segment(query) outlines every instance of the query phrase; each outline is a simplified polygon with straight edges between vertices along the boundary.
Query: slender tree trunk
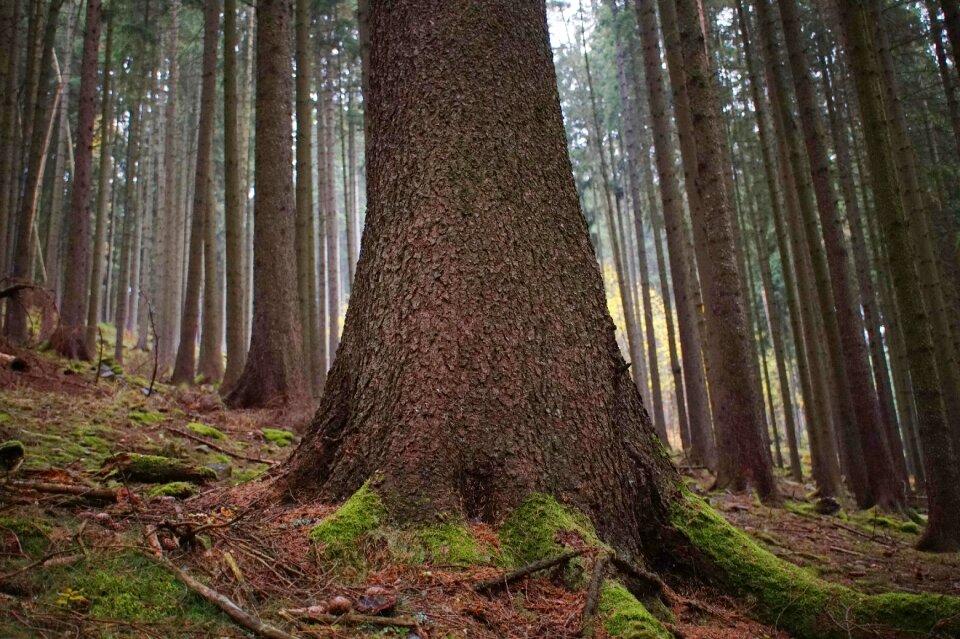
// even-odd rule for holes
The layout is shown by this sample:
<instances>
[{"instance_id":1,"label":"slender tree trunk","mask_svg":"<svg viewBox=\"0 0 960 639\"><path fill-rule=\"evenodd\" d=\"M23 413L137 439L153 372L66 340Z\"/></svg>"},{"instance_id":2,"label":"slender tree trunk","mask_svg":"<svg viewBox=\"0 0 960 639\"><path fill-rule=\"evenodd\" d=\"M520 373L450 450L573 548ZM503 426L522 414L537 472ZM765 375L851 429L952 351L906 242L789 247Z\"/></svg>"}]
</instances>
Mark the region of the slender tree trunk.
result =
<instances>
[{"instance_id":1,"label":"slender tree trunk","mask_svg":"<svg viewBox=\"0 0 960 639\"><path fill-rule=\"evenodd\" d=\"M355 138L356 126L354 115L355 110L354 93L352 83L348 83L346 91L348 95L346 119L347 159L346 171L349 175L347 190L347 233L349 261L349 273L351 292L355 275L356 266L359 250L358 208L357 197L357 173L356 142ZM351 79L354 73L351 69Z\"/></svg>"},{"instance_id":2,"label":"slender tree trunk","mask_svg":"<svg viewBox=\"0 0 960 639\"><path fill-rule=\"evenodd\" d=\"M952 129L957 152L960 153L960 106L958 102L955 87L955 77L949 67L943 40L943 27L939 17L939 12L934 0L927 0L925 4L930 21L930 34L934 47L940 77L946 99Z\"/></svg>"},{"instance_id":3,"label":"slender tree trunk","mask_svg":"<svg viewBox=\"0 0 960 639\"><path fill-rule=\"evenodd\" d=\"M708 330L708 359L715 372L711 377L710 396L715 420L719 463L717 485L737 490L756 489L762 500L777 500L777 491L772 474L770 451L763 444L763 401L754 363L743 356L751 352L747 315L735 244L731 195L727 192L723 172L722 134L719 107L697 0L677 0L675 20L684 65L683 70L695 138L696 168L696 186L701 206L694 208L693 233L704 260L698 259ZM665 0L660 3L661 15L674 10ZM664 19L664 31L668 31L672 20Z\"/></svg>"},{"instance_id":4,"label":"slender tree trunk","mask_svg":"<svg viewBox=\"0 0 960 639\"><path fill-rule=\"evenodd\" d=\"M326 276L328 300L328 354L331 359L335 356L339 343L340 295L340 236L338 214L335 195L335 136L334 113L335 109L334 98L335 77L332 46L328 45L325 51L324 78L321 94L324 104L325 127L324 132L325 137L326 209L324 217L326 241Z\"/></svg>"},{"instance_id":5,"label":"slender tree trunk","mask_svg":"<svg viewBox=\"0 0 960 639\"><path fill-rule=\"evenodd\" d=\"M0 52L0 62L3 66L4 75L3 84L4 90L0 105L0 273L6 274L10 256L8 238L14 225L15 195L18 184L14 171L18 152L17 135L17 93L21 42L22 0L12 0L1 4L0 11L0 28L5 45Z\"/></svg>"},{"instance_id":6,"label":"slender tree trunk","mask_svg":"<svg viewBox=\"0 0 960 639\"><path fill-rule=\"evenodd\" d=\"M655 10L652 2L637 4L644 59L645 80L650 107L657 169L669 252L670 269L677 306L678 323L682 352L683 369L691 438L691 457L712 469L716 468L717 462L703 364L701 358L701 338L697 317L699 313L694 298L695 279L691 271L683 220L682 201L674 163L676 153L670 134L666 100L664 92L660 51Z\"/></svg>"},{"instance_id":7,"label":"slender tree trunk","mask_svg":"<svg viewBox=\"0 0 960 639\"><path fill-rule=\"evenodd\" d=\"M330 215L329 206L329 191L332 181L327 171L328 165L327 156L330 152L327 146L328 113L324 75L324 46L318 42L317 51L316 80L319 98L316 111L317 129L317 174L318 208L316 265L317 275L318 310L317 321L311 324L311 340L314 346L313 353L316 362L318 373L312 380L313 394L319 397L322 392L333 354L329 352L329 311L328 298L326 217Z\"/></svg>"},{"instance_id":8,"label":"slender tree trunk","mask_svg":"<svg viewBox=\"0 0 960 639\"><path fill-rule=\"evenodd\" d=\"M179 69L177 54L179 46L179 19L181 8L178 0L174 0L170 10L171 16L168 39L165 115L166 126L164 131L163 152L163 179L165 183L161 214L163 218L163 276L159 304L158 331L159 343L157 347L158 368L165 374L171 369L176 351L176 324L180 308L179 283L180 279L179 240L181 232L180 208L178 204L177 177L180 171L177 160L179 151L177 140L177 116Z\"/></svg>"},{"instance_id":9,"label":"slender tree trunk","mask_svg":"<svg viewBox=\"0 0 960 639\"><path fill-rule=\"evenodd\" d=\"M213 0L205 4L204 17L204 34L199 121L197 128L197 145L192 217L190 232L187 278L181 323L180 340L172 378L173 383L192 383L196 372L196 345L199 325L201 283L205 280L208 287L216 287L216 266L213 248L205 255L206 226L214 224L212 193L212 152L214 132L216 68L219 16L219 0ZM216 370L212 368L199 371L202 375L217 374ZM205 256L211 264L204 269ZM220 340L215 348L218 354ZM211 381L217 380L221 376L217 375Z\"/></svg>"},{"instance_id":10,"label":"slender tree trunk","mask_svg":"<svg viewBox=\"0 0 960 639\"><path fill-rule=\"evenodd\" d=\"M75 167L72 178L70 213L67 223L67 236L71 238L67 245L63 300L60 309L60 326L51 338L51 343L60 354L70 358L87 360L91 357L84 329L89 293L88 273L90 256L90 190L92 179L92 150L96 108L97 70L101 20L101 5L99 0L87 0L84 43L81 63L75 160ZM104 93L110 94L105 80ZM103 139L100 143L107 148L107 142ZM62 118L66 120L66 113L62 112Z\"/></svg>"},{"instance_id":11,"label":"slender tree trunk","mask_svg":"<svg viewBox=\"0 0 960 639\"><path fill-rule=\"evenodd\" d=\"M900 314L907 343L911 377L919 415L918 427L927 477L928 523L917 547L929 550L955 550L960 548L960 479L943 402L930 320L918 282L914 248L911 242L908 224L896 193L893 151L884 132L884 107L876 89L882 81L876 60L872 56L869 8L859 0L852 0L840 7L840 14L863 123L877 216L881 225L898 307L911 310Z\"/></svg>"},{"instance_id":12,"label":"slender tree trunk","mask_svg":"<svg viewBox=\"0 0 960 639\"><path fill-rule=\"evenodd\" d=\"M311 143L312 132L311 63L313 52L310 41L311 16L309 2L305 0L296 0L296 118L297 122L296 137L296 253L299 317L303 346L303 359L311 368L309 379L313 379L321 373L313 368L314 359L312 355L314 350L311 320L315 320L315 313L311 313L311 306L315 303L316 293L313 273L315 265L313 255L315 251L314 236Z\"/></svg>"},{"instance_id":13,"label":"slender tree trunk","mask_svg":"<svg viewBox=\"0 0 960 639\"><path fill-rule=\"evenodd\" d=\"M26 161L26 172L22 200L17 220L16 240L12 273L13 278L21 280L31 280L34 255L33 249L37 207L37 194L41 183L47 138L44 125L49 120L54 100L52 95L48 96L52 66L52 57L59 11L63 0L52 0L49 5L39 59L39 69L35 70L37 93L43 92L43 96L28 102L26 112L32 112L33 127L24 126L24 140L30 143ZM30 296L19 292L8 301L6 309L5 332L8 338L16 342L25 342L28 337L27 315L25 301ZM27 79L31 79L30 61L35 57L29 54ZM28 83L28 93L34 88Z\"/></svg>"},{"instance_id":14,"label":"slender tree trunk","mask_svg":"<svg viewBox=\"0 0 960 639\"><path fill-rule=\"evenodd\" d=\"M291 151L293 139L291 116L293 110L292 53L293 2L289 0L262 0L258 4L257 72L256 91L255 201L254 312L251 344L243 371L224 401L233 408L297 403L308 399L309 389L305 372L297 309L295 233L296 218Z\"/></svg>"},{"instance_id":15,"label":"slender tree trunk","mask_svg":"<svg viewBox=\"0 0 960 639\"><path fill-rule=\"evenodd\" d=\"M126 163L125 168L125 183L122 228L117 228L114 234L117 239L117 245L120 252L117 269L114 310L114 324L116 331L114 358L117 363L123 363L123 345L128 313L128 301L131 284L131 254L133 250L133 237L139 213L140 202L136 182L139 172L142 120L142 106L135 89L134 105L130 107ZM118 217L116 224L121 224Z\"/></svg>"},{"instance_id":16,"label":"slender tree trunk","mask_svg":"<svg viewBox=\"0 0 960 639\"><path fill-rule=\"evenodd\" d=\"M107 16L106 40L104 51L104 64L102 78L99 169L93 242L93 251L90 275L85 338L88 352L93 354L98 337L98 324L101 317L102 292L104 287L105 256L109 252L106 242L107 210L111 196L111 179L113 172L113 158L111 150L113 141L113 103L111 69L111 58L113 50L113 20Z\"/></svg>"},{"instance_id":17,"label":"slender tree trunk","mask_svg":"<svg viewBox=\"0 0 960 639\"><path fill-rule=\"evenodd\" d=\"M242 110L239 104L237 50L238 43L237 20L237 0L225 0L224 9L223 111L224 117L224 180L225 198L226 332L227 361L221 391L228 390L244 368L248 341L244 327L244 236L243 229L244 225L246 196L241 171L245 165L240 156L241 146L239 142L240 128L238 118ZM300 63L298 57L298 75Z\"/></svg>"},{"instance_id":18,"label":"slender tree trunk","mask_svg":"<svg viewBox=\"0 0 960 639\"><path fill-rule=\"evenodd\" d=\"M68 214L64 209L63 200L67 186L68 164L71 178L71 189L75 181L75 158L74 151L69 145L70 132L69 119L69 91L72 68L74 33L80 6L68 6L68 15L62 68L57 73L61 96L56 117L57 125L57 146L44 255L46 260L47 286L54 293L54 297L60 305L62 288L61 275L61 254L63 231L63 223ZM56 55L54 51L54 67L59 67ZM95 81L96 69L94 65L94 83ZM72 161L67 162L68 155Z\"/></svg>"}]
</instances>

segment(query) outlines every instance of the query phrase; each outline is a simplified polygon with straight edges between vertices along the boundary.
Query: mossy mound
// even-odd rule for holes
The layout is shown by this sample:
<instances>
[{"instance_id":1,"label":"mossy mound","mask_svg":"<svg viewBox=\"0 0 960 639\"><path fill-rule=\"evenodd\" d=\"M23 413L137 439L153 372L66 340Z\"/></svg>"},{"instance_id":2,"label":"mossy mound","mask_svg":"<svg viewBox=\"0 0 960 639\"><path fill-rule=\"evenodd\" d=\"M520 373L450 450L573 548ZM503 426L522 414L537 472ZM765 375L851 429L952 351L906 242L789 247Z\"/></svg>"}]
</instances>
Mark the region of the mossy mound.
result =
<instances>
[{"instance_id":1,"label":"mossy mound","mask_svg":"<svg viewBox=\"0 0 960 639\"><path fill-rule=\"evenodd\" d=\"M325 557L359 567L364 561L362 554L368 542L385 549L393 561L409 564L420 564L431 562L465 567L490 562L493 556L492 549L478 541L465 524L452 523L405 529L391 525L388 512L381 498L367 482L333 514L314 527L309 534L311 539L322 544L322 551Z\"/></svg>"},{"instance_id":2,"label":"mossy mound","mask_svg":"<svg viewBox=\"0 0 960 639\"><path fill-rule=\"evenodd\" d=\"M153 497L168 496L183 499L196 495L199 491L196 485L188 482L171 482L153 487L148 493L148 497Z\"/></svg>"},{"instance_id":3,"label":"mossy mound","mask_svg":"<svg viewBox=\"0 0 960 639\"><path fill-rule=\"evenodd\" d=\"M24 444L18 440L11 440L0 443L0 472L8 473L17 469L23 462L26 452Z\"/></svg>"},{"instance_id":4,"label":"mossy mound","mask_svg":"<svg viewBox=\"0 0 960 639\"><path fill-rule=\"evenodd\" d=\"M605 547L599 539L589 519L578 511L563 506L551 496L542 494L533 494L510 514L501 527L498 533L503 544L505 562L511 565L521 565L558 555L568 549L558 538L558 533L574 533L590 546Z\"/></svg>"},{"instance_id":5,"label":"mossy mound","mask_svg":"<svg viewBox=\"0 0 960 639\"><path fill-rule=\"evenodd\" d=\"M603 624L610 636L634 639L671 639L673 635L621 584L607 579L601 587L598 609L598 613L603 620Z\"/></svg>"},{"instance_id":6,"label":"mossy mound","mask_svg":"<svg viewBox=\"0 0 960 639\"><path fill-rule=\"evenodd\" d=\"M686 536L715 570L714 577L735 594L756 601L755 613L761 620L785 629L799 639L839 639L873 636L872 632L879 624L894 633L882 636L926 635L935 629L947 636L960 636L960 598L926 594L920 595L891 593L871 596L860 593L844 586L823 581L809 571L779 559L730 524L699 498L685 492L673 511L673 525Z\"/></svg>"},{"instance_id":7,"label":"mossy mound","mask_svg":"<svg viewBox=\"0 0 960 639\"><path fill-rule=\"evenodd\" d=\"M198 436L206 437L217 440L222 440L226 439L226 435L223 432L216 428L199 422L191 422L186 425L186 428Z\"/></svg>"},{"instance_id":8,"label":"mossy mound","mask_svg":"<svg viewBox=\"0 0 960 639\"><path fill-rule=\"evenodd\" d=\"M261 432L266 441L282 447L290 446L294 440L294 435L292 432L280 429L264 428Z\"/></svg>"}]
</instances>

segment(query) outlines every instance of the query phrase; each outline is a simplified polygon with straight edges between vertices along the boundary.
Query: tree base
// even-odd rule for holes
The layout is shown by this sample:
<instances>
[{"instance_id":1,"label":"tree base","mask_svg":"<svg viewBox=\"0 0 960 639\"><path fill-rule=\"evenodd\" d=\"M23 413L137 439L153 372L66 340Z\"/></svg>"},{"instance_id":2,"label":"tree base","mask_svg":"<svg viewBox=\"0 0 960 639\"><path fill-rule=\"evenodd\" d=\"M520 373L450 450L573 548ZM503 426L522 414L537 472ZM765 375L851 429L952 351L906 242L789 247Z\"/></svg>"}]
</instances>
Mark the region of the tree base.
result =
<instances>
[{"instance_id":1,"label":"tree base","mask_svg":"<svg viewBox=\"0 0 960 639\"><path fill-rule=\"evenodd\" d=\"M694 563L696 578L670 572L670 582L702 581L753 602L751 615L763 622L785 630L798 639L848 639L852 637L956 637L960 631L960 598L928 594L887 593L869 596L847 587L822 580L808 571L774 556L730 524L702 500L686 491L680 491L671 511L670 530L661 535L661 558L667 555ZM359 558L368 541L380 539L395 559L425 560L463 565L494 563L508 569L556 556L573 548L592 548L594 553L613 551L597 535L589 519L580 512L564 506L548 495L532 494L498 526L498 551L476 539L465 525L456 523L406 528L394 521L387 507L376 491L375 481L366 484L310 533L325 555L345 565ZM607 578L600 589L599 615L608 633L614 637L665 639L673 636L653 613L661 603L648 592L640 592L628 578L621 582ZM563 578L574 587L584 588L588 558L571 559Z\"/></svg>"},{"instance_id":2,"label":"tree base","mask_svg":"<svg viewBox=\"0 0 960 639\"><path fill-rule=\"evenodd\" d=\"M85 334L85 330L81 327L67 327L61 324L52 334L49 340L50 347L62 357L69 359L85 361L89 361L93 358Z\"/></svg>"}]
</instances>

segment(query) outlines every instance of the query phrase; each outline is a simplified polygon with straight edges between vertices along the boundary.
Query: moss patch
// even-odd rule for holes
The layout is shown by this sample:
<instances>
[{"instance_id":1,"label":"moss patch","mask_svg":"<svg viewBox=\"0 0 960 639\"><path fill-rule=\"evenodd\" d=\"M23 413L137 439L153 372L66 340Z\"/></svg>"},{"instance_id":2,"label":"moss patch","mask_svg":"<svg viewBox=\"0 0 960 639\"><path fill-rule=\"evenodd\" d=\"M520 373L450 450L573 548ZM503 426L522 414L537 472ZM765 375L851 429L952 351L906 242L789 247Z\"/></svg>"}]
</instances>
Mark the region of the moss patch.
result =
<instances>
[{"instance_id":1,"label":"moss patch","mask_svg":"<svg viewBox=\"0 0 960 639\"><path fill-rule=\"evenodd\" d=\"M360 537L371 532L379 527L386 516L386 510L380 498L371 488L368 481L333 513L310 531L310 539L324 544L324 552L329 556L337 556L347 554L350 549L355 548Z\"/></svg>"},{"instance_id":2,"label":"moss patch","mask_svg":"<svg viewBox=\"0 0 960 639\"><path fill-rule=\"evenodd\" d=\"M146 455L126 452L115 456L106 460L106 465L115 467L117 473L132 480L150 483L164 483L172 481L184 481L199 482L212 481L216 479L216 473L210 468L192 466L180 460L156 455Z\"/></svg>"},{"instance_id":3,"label":"moss patch","mask_svg":"<svg viewBox=\"0 0 960 639\"><path fill-rule=\"evenodd\" d=\"M294 439L294 435L292 432L280 429L264 428L262 434L265 440L278 446L284 447L292 444Z\"/></svg>"},{"instance_id":4,"label":"moss patch","mask_svg":"<svg viewBox=\"0 0 960 639\"><path fill-rule=\"evenodd\" d=\"M704 502L692 494L685 493L675 506L672 519L674 526L688 538L717 570L716 577L741 596L754 599L758 604L755 609L759 619L785 629L800 639L825 639L870 636L868 626L876 624L886 625L906 633L927 633L939 623L945 624L940 630L947 633L960 633L960 598L928 595L892 594L868 596L843 586L823 581L809 571L779 559L758 545L744 533L731 525ZM845 620L855 620L855 625Z\"/></svg>"},{"instance_id":5,"label":"moss patch","mask_svg":"<svg viewBox=\"0 0 960 639\"><path fill-rule=\"evenodd\" d=\"M24 553L29 556L35 557L45 553L50 544L49 536L53 529L47 522L39 518L33 518L13 516L0 517L0 539L5 539L10 533L15 534Z\"/></svg>"},{"instance_id":6,"label":"moss patch","mask_svg":"<svg viewBox=\"0 0 960 639\"><path fill-rule=\"evenodd\" d=\"M187 429L195 434L200 436L218 440L222 440L226 439L226 435L217 428L198 422L191 422L186 425Z\"/></svg>"},{"instance_id":7,"label":"moss patch","mask_svg":"<svg viewBox=\"0 0 960 639\"><path fill-rule=\"evenodd\" d=\"M165 484L159 485L152 488L148 493L148 497L169 496L184 499L198 494L198 490L195 484L187 482L171 482Z\"/></svg>"},{"instance_id":8,"label":"moss patch","mask_svg":"<svg viewBox=\"0 0 960 639\"><path fill-rule=\"evenodd\" d=\"M598 612L603 620L603 624L610 636L634 639L671 639L672 635L667 630L624 586L614 581L606 580L601 587Z\"/></svg>"},{"instance_id":9,"label":"moss patch","mask_svg":"<svg viewBox=\"0 0 960 639\"><path fill-rule=\"evenodd\" d=\"M558 532L574 532L591 546L603 546L596 534L588 518L580 512L563 506L551 496L540 494L534 494L512 512L500 529L499 535L504 547L504 560L510 565L522 565L560 554L566 549L557 539Z\"/></svg>"},{"instance_id":10,"label":"moss patch","mask_svg":"<svg viewBox=\"0 0 960 639\"><path fill-rule=\"evenodd\" d=\"M160 422L164 420L164 416L158 412L144 411L130 411L128 414L128 419L135 424L144 425L149 425Z\"/></svg>"},{"instance_id":11,"label":"moss patch","mask_svg":"<svg viewBox=\"0 0 960 639\"><path fill-rule=\"evenodd\" d=\"M433 526L417 530L415 534L418 542L430 555L433 562L449 564L460 566L467 566L490 562L491 554L488 549L479 544L471 532L465 525L444 524L439 526Z\"/></svg>"}]
</instances>

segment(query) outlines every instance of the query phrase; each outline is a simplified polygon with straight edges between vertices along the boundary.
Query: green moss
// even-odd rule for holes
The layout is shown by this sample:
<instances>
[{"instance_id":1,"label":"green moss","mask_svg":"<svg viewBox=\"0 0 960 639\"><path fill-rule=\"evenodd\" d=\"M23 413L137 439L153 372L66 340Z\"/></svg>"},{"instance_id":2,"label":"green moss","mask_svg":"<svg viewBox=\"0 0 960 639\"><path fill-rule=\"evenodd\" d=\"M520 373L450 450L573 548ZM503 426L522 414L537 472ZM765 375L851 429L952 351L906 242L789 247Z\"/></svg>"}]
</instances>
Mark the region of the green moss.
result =
<instances>
[{"instance_id":1,"label":"green moss","mask_svg":"<svg viewBox=\"0 0 960 639\"><path fill-rule=\"evenodd\" d=\"M128 552L105 557L99 556L64 570L57 571L60 583L58 587L61 593L68 587L75 593L88 599L90 603L89 614L95 617L116 619L134 622L157 622L176 619L211 624L219 621L222 617L213 607L192 593L172 575L154 562L136 553ZM55 593L51 593L51 598L55 600Z\"/></svg>"},{"instance_id":2,"label":"green moss","mask_svg":"<svg viewBox=\"0 0 960 639\"><path fill-rule=\"evenodd\" d=\"M150 425L164 420L164 416L158 412L142 411L130 411L128 414L128 419L133 422L142 425Z\"/></svg>"},{"instance_id":3,"label":"green moss","mask_svg":"<svg viewBox=\"0 0 960 639\"><path fill-rule=\"evenodd\" d=\"M433 562L463 566L469 566L489 562L492 554L478 542L466 525L444 524L420 529L415 532L417 542L427 550Z\"/></svg>"},{"instance_id":4,"label":"green moss","mask_svg":"<svg viewBox=\"0 0 960 639\"><path fill-rule=\"evenodd\" d=\"M40 518L32 518L17 516L0 517L0 539L3 531L8 531L16 535L22 550L28 556L35 557L45 552L50 544L49 536L53 529L49 523Z\"/></svg>"},{"instance_id":5,"label":"green moss","mask_svg":"<svg viewBox=\"0 0 960 639\"><path fill-rule=\"evenodd\" d=\"M557 541L557 534L561 532L574 532L590 545L602 546L588 518L578 511L563 506L551 496L540 494L534 494L512 512L501 527L499 535L503 545L505 562L514 565L521 565L557 555L564 551L563 545Z\"/></svg>"},{"instance_id":6,"label":"green moss","mask_svg":"<svg viewBox=\"0 0 960 639\"><path fill-rule=\"evenodd\" d=\"M191 422L186 425L187 429L200 436L218 440L222 440L226 439L226 435L217 428L198 422Z\"/></svg>"},{"instance_id":7,"label":"green moss","mask_svg":"<svg viewBox=\"0 0 960 639\"><path fill-rule=\"evenodd\" d=\"M294 439L294 434L289 431L279 429L267 428L263 428L262 433L265 440L278 446L284 447L292 444Z\"/></svg>"},{"instance_id":8,"label":"green moss","mask_svg":"<svg viewBox=\"0 0 960 639\"><path fill-rule=\"evenodd\" d=\"M216 474L213 470L208 468L191 466L180 460L167 457L134 453L122 453L114 458L107 460L108 464L114 462L122 464L122 473L137 481L152 482L166 482L175 477L179 477L184 481L195 481L199 482L216 480Z\"/></svg>"},{"instance_id":9,"label":"green moss","mask_svg":"<svg viewBox=\"0 0 960 639\"><path fill-rule=\"evenodd\" d=\"M909 534L919 534L921 531L921 526L917 523L913 521L907 521L901 523L898 528L901 532Z\"/></svg>"},{"instance_id":10,"label":"green moss","mask_svg":"<svg viewBox=\"0 0 960 639\"><path fill-rule=\"evenodd\" d=\"M381 499L371 488L368 481L333 513L310 531L310 539L324 544L324 553L328 556L334 557L348 554L355 549L358 541L362 536L377 529L386 516L386 510Z\"/></svg>"},{"instance_id":11,"label":"green moss","mask_svg":"<svg viewBox=\"0 0 960 639\"><path fill-rule=\"evenodd\" d=\"M618 637L634 639L670 639L672 636L662 624L622 585L614 581L606 580L601 587L598 612L603 620L603 625L611 637Z\"/></svg>"},{"instance_id":12,"label":"green moss","mask_svg":"<svg viewBox=\"0 0 960 639\"><path fill-rule=\"evenodd\" d=\"M165 484L159 485L152 488L148 493L148 497L170 496L182 499L196 495L198 492L196 485L186 482L171 482Z\"/></svg>"},{"instance_id":13,"label":"green moss","mask_svg":"<svg viewBox=\"0 0 960 639\"><path fill-rule=\"evenodd\" d=\"M731 525L704 502L692 494L684 493L675 506L672 519L674 526L688 538L717 570L716 576L737 594L757 601L756 613L762 620L785 629L800 639L810 638L825 639L865 636L864 626L875 624L887 625L910 632L921 627L925 633L941 620L949 620L945 629L960 633L960 598L905 594L868 596L846 587L821 580L809 571L779 559L761 547L744 533ZM848 619L856 619L859 625L849 628L840 626Z\"/></svg>"},{"instance_id":14,"label":"green moss","mask_svg":"<svg viewBox=\"0 0 960 639\"><path fill-rule=\"evenodd\" d=\"M8 413L0 411L0 424L7 423L11 421L12 421L12 417Z\"/></svg>"},{"instance_id":15,"label":"green moss","mask_svg":"<svg viewBox=\"0 0 960 639\"><path fill-rule=\"evenodd\" d=\"M269 467L264 464L257 464L255 467L251 468L235 470L231 477L234 484L237 484L252 480L257 478L264 474Z\"/></svg>"}]
</instances>

